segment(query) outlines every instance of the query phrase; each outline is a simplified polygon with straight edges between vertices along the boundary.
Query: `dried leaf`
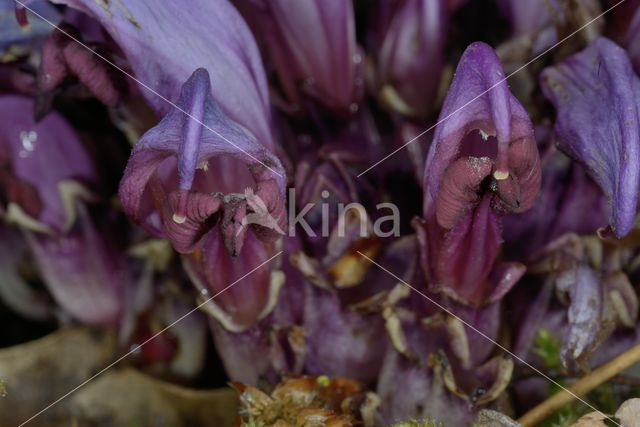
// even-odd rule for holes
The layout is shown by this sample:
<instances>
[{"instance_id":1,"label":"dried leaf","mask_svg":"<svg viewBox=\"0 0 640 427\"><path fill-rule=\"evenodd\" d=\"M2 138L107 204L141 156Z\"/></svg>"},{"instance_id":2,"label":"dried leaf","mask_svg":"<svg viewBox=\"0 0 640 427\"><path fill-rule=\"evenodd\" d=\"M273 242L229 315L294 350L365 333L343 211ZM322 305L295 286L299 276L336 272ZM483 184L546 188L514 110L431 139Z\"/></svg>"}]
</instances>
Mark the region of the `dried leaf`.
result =
<instances>
[{"instance_id":1,"label":"dried leaf","mask_svg":"<svg viewBox=\"0 0 640 427\"><path fill-rule=\"evenodd\" d=\"M43 338L8 348L0 349L0 377L4 384L0 386L0 396L4 390L9 392L0 400L0 425L5 426L20 424L75 387L108 364L115 351L115 333L85 328L69 328L60 330ZM43 413L30 424L34 426L69 426L68 407L69 400L63 400Z\"/></svg>"},{"instance_id":2,"label":"dried leaf","mask_svg":"<svg viewBox=\"0 0 640 427\"><path fill-rule=\"evenodd\" d=\"M181 426L201 427L208 426L231 427L236 416L238 403L237 395L230 389L204 390L192 390L158 380L130 368L110 370L80 390L70 398L70 412L80 421L80 425L105 426Z\"/></svg>"},{"instance_id":3,"label":"dried leaf","mask_svg":"<svg viewBox=\"0 0 640 427\"><path fill-rule=\"evenodd\" d=\"M572 425L572 427L606 427L604 421L607 417L603 414L599 412L592 412L587 414L580 418L577 422Z\"/></svg>"}]
</instances>

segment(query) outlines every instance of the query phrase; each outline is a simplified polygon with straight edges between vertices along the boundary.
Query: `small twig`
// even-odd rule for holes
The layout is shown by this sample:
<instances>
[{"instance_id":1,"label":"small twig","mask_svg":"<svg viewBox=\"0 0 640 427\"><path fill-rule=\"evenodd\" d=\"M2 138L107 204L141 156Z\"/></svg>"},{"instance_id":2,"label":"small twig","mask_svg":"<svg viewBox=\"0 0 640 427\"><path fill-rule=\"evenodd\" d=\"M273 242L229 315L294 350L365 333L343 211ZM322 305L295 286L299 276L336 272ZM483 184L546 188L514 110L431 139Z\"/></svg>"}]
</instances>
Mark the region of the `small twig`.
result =
<instances>
[{"instance_id":1,"label":"small twig","mask_svg":"<svg viewBox=\"0 0 640 427\"><path fill-rule=\"evenodd\" d=\"M566 404L570 403L577 396L583 396L601 384L609 380L622 371L626 369L640 360L640 344L639 344L622 353L616 357L600 366L587 375L577 381L568 388L559 391L523 415L518 421L525 427L534 426L543 421Z\"/></svg>"}]
</instances>

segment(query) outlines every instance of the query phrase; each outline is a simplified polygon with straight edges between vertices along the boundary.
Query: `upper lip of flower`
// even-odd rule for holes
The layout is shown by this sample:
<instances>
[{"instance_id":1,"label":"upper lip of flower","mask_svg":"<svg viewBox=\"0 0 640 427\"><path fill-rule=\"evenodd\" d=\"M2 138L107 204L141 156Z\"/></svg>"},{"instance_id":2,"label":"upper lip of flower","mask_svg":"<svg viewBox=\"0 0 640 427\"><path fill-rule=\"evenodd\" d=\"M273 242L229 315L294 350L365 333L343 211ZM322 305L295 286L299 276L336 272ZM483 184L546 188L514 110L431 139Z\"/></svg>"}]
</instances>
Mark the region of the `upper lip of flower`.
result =
<instances>
[{"instance_id":1,"label":"upper lip of flower","mask_svg":"<svg viewBox=\"0 0 640 427\"><path fill-rule=\"evenodd\" d=\"M261 199L268 215L276 219L278 226L283 227L286 220L284 205L284 172L279 160L257 141L248 131L229 119L212 100L208 71L197 69L184 84L178 102L179 109L170 111L157 126L148 131L135 146L120 187L120 194L125 211L155 234L166 235L179 252L192 252L200 239L221 217L220 226L228 250L234 255L239 254L246 231L244 217L254 209L247 204L244 188L255 186L255 195ZM266 240L274 239L274 232L261 227L257 237ZM162 215L163 231L153 224L153 210ZM217 133L201 129L203 123ZM157 206L144 206L152 202ZM227 195L214 191L223 190Z\"/></svg>"}]
</instances>

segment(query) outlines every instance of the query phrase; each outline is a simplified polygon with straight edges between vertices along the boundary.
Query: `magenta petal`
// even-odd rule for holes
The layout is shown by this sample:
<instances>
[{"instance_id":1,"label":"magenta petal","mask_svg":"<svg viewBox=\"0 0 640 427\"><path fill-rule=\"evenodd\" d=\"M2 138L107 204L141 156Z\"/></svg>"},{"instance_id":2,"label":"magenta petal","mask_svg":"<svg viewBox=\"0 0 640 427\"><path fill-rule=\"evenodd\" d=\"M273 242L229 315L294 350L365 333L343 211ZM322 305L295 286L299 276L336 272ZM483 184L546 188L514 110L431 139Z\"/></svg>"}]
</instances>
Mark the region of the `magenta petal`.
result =
<instances>
[{"instance_id":1,"label":"magenta petal","mask_svg":"<svg viewBox=\"0 0 640 427\"><path fill-rule=\"evenodd\" d=\"M468 47L460 60L453 80L443 106L426 162L423 182L425 190L424 211L425 218L429 218L439 194L445 171L457 157L489 157L494 161L493 176L498 182L512 175L517 180L521 193L535 196L540 186L540 166L531 122L524 108L510 92L506 82L502 67L494 51L486 44L477 42ZM480 139L474 137L478 132L484 136ZM519 209L523 210L531 206L522 205Z\"/></svg>"},{"instance_id":2,"label":"magenta petal","mask_svg":"<svg viewBox=\"0 0 640 427\"><path fill-rule=\"evenodd\" d=\"M475 302L485 302L487 286L482 283L487 281L495 260L500 242L500 232L496 217L490 210L490 197L485 197L480 203L477 209L467 214L443 240L443 245L437 255L435 270L435 288L462 302L468 304Z\"/></svg>"},{"instance_id":3,"label":"magenta petal","mask_svg":"<svg viewBox=\"0 0 640 427\"><path fill-rule=\"evenodd\" d=\"M379 2L380 21L389 21L387 27L377 29L385 31L381 38L377 60L378 84L380 85L379 96L397 110L406 114L423 117L431 114L437 99L437 92L444 60L444 50L449 21L447 0L424 1L420 0L410 0L395 2ZM396 102L392 100L395 95L389 95L389 91L394 91L400 102Z\"/></svg>"},{"instance_id":4,"label":"magenta petal","mask_svg":"<svg viewBox=\"0 0 640 427\"><path fill-rule=\"evenodd\" d=\"M193 250L198 241L214 223L206 220L217 210L223 211L222 232L226 237L230 252L237 255L242 245L242 235L246 226L255 223L266 224L267 219L273 219L272 227L284 228L286 217L284 206L285 173L278 159L250 133L227 117L214 102L211 94L208 73L203 69L197 69L183 86L178 105L182 110L172 109L159 124L145 133L135 146L121 182L119 192L125 212L155 235L168 237L178 251L185 252ZM270 240L275 232L257 234L266 240ZM237 210L251 201L253 203L248 210ZM162 214L162 231L158 216L159 210ZM257 215L247 220L249 212ZM195 119L205 124L205 129Z\"/></svg>"},{"instance_id":5,"label":"magenta petal","mask_svg":"<svg viewBox=\"0 0 640 427\"><path fill-rule=\"evenodd\" d=\"M454 227L474 206L479 201L480 185L485 178L491 173L492 165L490 159L486 158L469 157L456 160L447 170L443 178L441 192L441 196L436 206L436 217L439 223L443 228L450 229Z\"/></svg>"},{"instance_id":6,"label":"magenta petal","mask_svg":"<svg viewBox=\"0 0 640 427\"><path fill-rule=\"evenodd\" d=\"M363 59L356 44L355 20L352 2L337 0L327 0L320 2L301 2L293 0L260 0L253 2L237 2L253 27L257 37L268 51L269 58L275 66L285 93L291 102L299 104L303 94L310 95L327 107L342 112L349 112L352 104L358 100L363 85L361 73ZM250 6L241 3L255 3Z\"/></svg>"},{"instance_id":7,"label":"magenta petal","mask_svg":"<svg viewBox=\"0 0 640 427\"><path fill-rule=\"evenodd\" d=\"M170 193L168 203L164 204L163 215L163 222L165 225L165 231L175 250L182 253L188 253L193 251L200 240L209 230L214 223L210 218L217 212L220 207L221 203L219 199L210 195L182 190ZM174 220L175 212L179 210L184 213L184 220L179 223Z\"/></svg>"},{"instance_id":8,"label":"magenta petal","mask_svg":"<svg viewBox=\"0 0 640 427\"><path fill-rule=\"evenodd\" d=\"M193 282L201 291L205 299L218 295L203 308L213 315L228 331L237 332L244 331L268 314L272 297L277 297L279 283L272 274L275 265L259 266L267 261L274 253L271 247L260 242L251 234L247 235L242 253L234 257L226 250L223 240L218 233L210 233L203 240L199 250L183 257L183 264ZM255 270L247 279L240 279L254 268Z\"/></svg>"},{"instance_id":9,"label":"magenta petal","mask_svg":"<svg viewBox=\"0 0 640 427\"><path fill-rule=\"evenodd\" d=\"M121 92L116 85L116 81L111 77L112 68L100 58L79 44L74 41L69 42L67 37L67 44L63 51L64 60L69 71L76 76L81 83L98 99L106 105L114 107L120 102L121 96Z\"/></svg>"},{"instance_id":10,"label":"magenta petal","mask_svg":"<svg viewBox=\"0 0 640 427\"><path fill-rule=\"evenodd\" d=\"M114 325L119 322L124 306L124 289L132 282L124 260L115 249L110 248L103 237L91 221L84 208L80 208L78 218L74 227L69 233L59 237L54 237L32 233L27 234L29 245L44 281L58 304L75 318L87 324Z\"/></svg>"},{"instance_id":11,"label":"magenta petal","mask_svg":"<svg viewBox=\"0 0 640 427\"><path fill-rule=\"evenodd\" d=\"M227 0L195 0L187 2L164 2L160 5L154 0L141 0L125 4L121 2L98 3L92 0L54 0L54 3L64 4L82 11L99 21L123 51L137 79L153 91L141 86L141 92L158 113L164 114L173 109L169 101L174 102L178 97L181 85L196 68L204 67L211 76L215 90L214 99L226 115L250 130L265 146L272 148L273 144L270 131L270 116L267 87L259 53L252 35L240 15ZM159 93L164 99L151 91Z\"/></svg>"},{"instance_id":12,"label":"magenta petal","mask_svg":"<svg viewBox=\"0 0 640 427\"><path fill-rule=\"evenodd\" d=\"M366 382L374 381L379 371L387 343L384 332L384 327L381 317L372 314L360 313L341 306L341 302L334 293L312 286L308 286L305 304L305 319L303 325L305 333L308 337L308 353L305 359L305 371L315 375L330 373L337 376L346 376Z\"/></svg>"},{"instance_id":13,"label":"magenta petal","mask_svg":"<svg viewBox=\"0 0 640 427\"><path fill-rule=\"evenodd\" d=\"M554 104L557 114L555 129L558 136L560 148L582 164L610 200L611 208L609 223L616 235L620 238L629 232L635 219L640 187L640 109L638 105L640 98L640 81L633 71L629 59L623 49L606 38L597 38L584 50L570 57L559 65L545 69L541 76L541 84L546 97Z\"/></svg>"},{"instance_id":14,"label":"magenta petal","mask_svg":"<svg viewBox=\"0 0 640 427\"><path fill-rule=\"evenodd\" d=\"M25 212L32 214L37 213L34 219L57 231L64 229L69 220L60 186L61 182L95 183L96 177L93 163L86 150L73 130L58 113L52 113L37 123L33 120L34 105L32 99L16 96L1 96L0 101L0 110L4 116L0 123L0 162L3 168L0 184L4 187L0 191L10 198L8 202L18 203Z\"/></svg>"}]
</instances>

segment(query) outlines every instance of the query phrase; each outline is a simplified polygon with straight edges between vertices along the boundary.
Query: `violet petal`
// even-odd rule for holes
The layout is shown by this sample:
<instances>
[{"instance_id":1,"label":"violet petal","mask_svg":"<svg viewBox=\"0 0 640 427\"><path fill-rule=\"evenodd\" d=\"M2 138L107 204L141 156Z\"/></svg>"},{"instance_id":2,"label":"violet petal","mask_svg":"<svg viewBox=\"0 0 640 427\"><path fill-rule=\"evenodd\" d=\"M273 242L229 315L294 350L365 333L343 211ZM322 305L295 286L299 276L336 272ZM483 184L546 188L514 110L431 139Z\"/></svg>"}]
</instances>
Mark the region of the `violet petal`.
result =
<instances>
[{"instance_id":1,"label":"violet petal","mask_svg":"<svg viewBox=\"0 0 640 427\"><path fill-rule=\"evenodd\" d=\"M96 173L92 161L83 145L72 129L58 113L52 113L36 124L33 118L33 100L17 96L1 96L0 101L0 108L3 112L3 119L0 123L0 161L2 168L1 185L11 212L12 203L21 209L20 217L14 220L31 221L33 226L37 228L36 222L40 224L42 229L59 232L69 227L73 222L73 198L82 193L89 194L81 189L82 185L96 183Z\"/></svg>"},{"instance_id":2,"label":"violet petal","mask_svg":"<svg viewBox=\"0 0 640 427\"><path fill-rule=\"evenodd\" d=\"M255 31L258 39L264 44L278 73L282 87L289 101L299 106L303 94L310 95L328 108L343 112L349 112L352 104L358 100L362 87L361 65L363 58L356 45L355 20L352 3L339 0L327 0L320 2L301 2L293 0L256 0L249 7L241 1L238 4Z\"/></svg>"},{"instance_id":3,"label":"violet petal","mask_svg":"<svg viewBox=\"0 0 640 427\"><path fill-rule=\"evenodd\" d=\"M111 248L92 222L84 207L78 206L78 217L73 229L63 236L55 237L27 232L27 241L34 255L35 261L45 282L57 303L77 319L87 324L116 325L119 321L125 304L123 298L125 288L131 284L131 278L125 261L115 249Z\"/></svg>"},{"instance_id":4,"label":"violet petal","mask_svg":"<svg viewBox=\"0 0 640 427\"><path fill-rule=\"evenodd\" d=\"M199 240L213 224L206 221L220 208L225 214L225 220L220 224L231 254L239 253L242 243L243 229L252 224L267 224L261 220L272 219L282 230L286 221L284 202L284 171L278 159L246 130L228 118L213 101L207 70L197 69L183 86L178 105L183 111L172 109L159 124L144 134L134 148L120 185L119 193L126 213L152 233L170 238L176 250L187 253L193 251ZM259 213L255 207L249 206L261 218L247 217L246 209L255 199L262 205ZM267 241L278 233L272 229L257 234ZM205 129L182 111L188 112L209 127Z\"/></svg>"},{"instance_id":5,"label":"violet petal","mask_svg":"<svg viewBox=\"0 0 640 427\"><path fill-rule=\"evenodd\" d=\"M635 218L640 188L640 110L637 103L640 98L640 81L633 71L629 60L624 50L606 38L598 38L582 51L570 57L559 65L545 69L541 76L541 84L546 97L554 104L557 114L555 129L559 139L559 147L583 165L610 200L611 208L609 223L615 234L620 238L629 232Z\"/></svg>"},{"instance_id":6,"label":"violet petal","mask_svg":"<svg viewBox=\"0 0 640 427\"><path fill-rule=\"evenodd\" d=\"M54 3L65 4L80 10L99 21L123 51L137 79L166 99L141 86L141 91L149 103L162 115L174 109L167 101L176 102L182 84L197 67L204 67L211 76L215 90L214 99L223 111L235 121L249 129L263 145L272 148L273 144L270 129L270 116L267 87L259 53L252 35L240 15L227 0L195 0L185 4L178 2L164 2L160 7L155 1L143 0L127 3L99 3L92 0L54 0Z\"/></svg>"}]
</instances>

